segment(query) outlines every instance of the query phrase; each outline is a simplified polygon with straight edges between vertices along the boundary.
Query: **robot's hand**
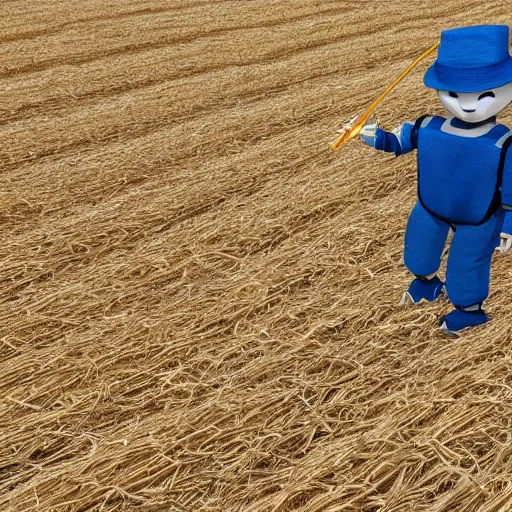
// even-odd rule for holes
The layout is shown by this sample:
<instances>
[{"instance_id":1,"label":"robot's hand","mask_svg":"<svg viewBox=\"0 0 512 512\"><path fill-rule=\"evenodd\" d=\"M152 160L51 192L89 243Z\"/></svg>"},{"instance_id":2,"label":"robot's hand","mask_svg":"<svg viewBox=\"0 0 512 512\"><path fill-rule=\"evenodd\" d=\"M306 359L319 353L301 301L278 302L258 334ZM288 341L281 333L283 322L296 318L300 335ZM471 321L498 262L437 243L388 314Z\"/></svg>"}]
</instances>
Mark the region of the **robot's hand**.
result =
<instances>
[{"instance_id":1,"label":"robot's hand","mask_svg":"<svg viewBox=\"0 0 512 512\"><path fill-rule=\"evenodd\" d=\"M359 115L356 115L346 123L344 123L337 131L336 129L336 133L340 133L340 134L351 130L359 118Z\"/></svg>"},{"instance_id":2,"label":"robot's hand","mask_svg":"<svg viewBox=\"0 0 512 512\"><path fill-rule=\"evenodd\" d=\"M377 121L373 122L371 121L364 126L360 133L359 138L366 144L374 148L376 144L376 139L377 133L379 129L379 125Z\"/></svg>"},{"instance_id":3,"label":"robot's hand","mask_svg":"<svg viewBox=\"0 0 512 512\"><path fill-rule=\"evenodd\" d=\"M505 233L501 233L500 235L501 239L500 246L496 248L499 252L504 253L508 251L512 246L512 235L507 234Z\"/></svg>"}]
</instances>

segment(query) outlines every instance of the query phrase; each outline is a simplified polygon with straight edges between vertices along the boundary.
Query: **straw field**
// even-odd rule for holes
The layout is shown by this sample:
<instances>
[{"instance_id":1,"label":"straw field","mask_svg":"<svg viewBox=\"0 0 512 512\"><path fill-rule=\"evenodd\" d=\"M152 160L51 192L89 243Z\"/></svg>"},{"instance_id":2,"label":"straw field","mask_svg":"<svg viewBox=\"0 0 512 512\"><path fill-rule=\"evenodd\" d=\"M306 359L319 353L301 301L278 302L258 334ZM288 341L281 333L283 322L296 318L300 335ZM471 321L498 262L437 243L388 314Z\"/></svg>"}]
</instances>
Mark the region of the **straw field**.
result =
<instances>
[{"instance_id":1,"label":"straw field","mask_svg":"<svg viewBox=\"0 0 512 512\"><path fill-rule=\"evenodd\" d=\"M481 23L511 23L509 0L350 1L346 0L18 0L1 2L0 61L0 511L338 512L512 511L512 254L495 256L491 292L486 308L493 321L454 341L438 336L437 317L451 308L447 301L403 309L397 304L410 279L401 259L405 222L415 200L415 156L393 158L354 142L335 153L328 147L337 126L367 106L410 62L437 41L444 28ZM423 63L379 107L377 117L386 129L424 114L443 113L435 93L422 86ZM499 120L512 124L511 109Z\"/></svg>"}]
</instances>

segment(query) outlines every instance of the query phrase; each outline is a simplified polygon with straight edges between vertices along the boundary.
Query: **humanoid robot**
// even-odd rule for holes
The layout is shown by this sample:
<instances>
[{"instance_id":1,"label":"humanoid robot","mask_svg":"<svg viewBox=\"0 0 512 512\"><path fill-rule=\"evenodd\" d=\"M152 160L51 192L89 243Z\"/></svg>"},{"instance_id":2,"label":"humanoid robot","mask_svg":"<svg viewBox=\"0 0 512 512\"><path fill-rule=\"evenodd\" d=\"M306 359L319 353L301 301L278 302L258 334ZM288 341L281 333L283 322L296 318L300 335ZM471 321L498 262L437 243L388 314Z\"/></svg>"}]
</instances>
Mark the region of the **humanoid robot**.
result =
<instances>
[{"instance_id":1,"label":"humanoid robot","mask_svg":"<svg viewBox=\"0 0 512 512\"><path fill-rule=\"evenodd\" d=\"M437 59L424 75L424 85L437 90L444 108L454 117L424 116L412 123L406 122L391 132L384 131L375 123L369 123L363 129L359 138L376 149L400 155L417 149L418 180L417 201L409 217L405 237L404 263L415 277L402 298L401 304L413 304L422 301L433 301L446 292L455 309L440 319L439 328L451 336L464 329L483 324L489 320L482 306L489 293L491 260L495 248L504 253L512 246L512 149L507 152L512 142L512 130L496 121L496 116L512 102L512 58L509 52L509 27L505 25L485 25L443 30ZM437 275L447 237L451 228L453 235L447 264L446 283L442 282Z\"/></svg>"}]
</instances>

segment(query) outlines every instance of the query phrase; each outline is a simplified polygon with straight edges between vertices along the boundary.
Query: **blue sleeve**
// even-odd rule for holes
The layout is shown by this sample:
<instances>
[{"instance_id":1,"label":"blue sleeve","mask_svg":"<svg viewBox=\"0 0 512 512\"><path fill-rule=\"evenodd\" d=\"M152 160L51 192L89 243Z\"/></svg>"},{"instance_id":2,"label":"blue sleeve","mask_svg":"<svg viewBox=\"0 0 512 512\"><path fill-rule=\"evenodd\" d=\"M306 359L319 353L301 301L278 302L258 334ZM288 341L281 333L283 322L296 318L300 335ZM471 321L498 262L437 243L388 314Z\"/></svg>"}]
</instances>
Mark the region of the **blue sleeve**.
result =
<instances>
[{"instance_id":1,"label":"blue sleeve","mask_svg":"<svg viewBox=\"0 0 512 512\"><path fill-rule=\"evenodd\" d=\"M366 144L371 146L378 150L386 152L393 153L397 156L410 152L415 148L411 140L411 134L413 130L413 125L410 123L405 123L391 132L387 132L379 128L376 130L375 138L363 136L360 137Z\"/></svg>"},{"instance_id":2,"label":"blue sleeve","mask_svg":"<svg viewBox=\"0 0 512 512\"><path fill-rule=\"evenodd\" d=\"M506 210L505 212L504 221L501 232L507 234L512 235L512 211L510 210Z\"/></svg>"},{"instance_id":3,"label":"blue sleeve","mask_svg":"<svg viewBox=\"0 0 512 512\"><path fill-rule=\"evenodd\" d=\"M512 234L512 136L505 143L502 150L506 152L503 169L502 184L501 189L502 207L505 211L505 217L502 232L508 234Z\"/></svg>"},{"instance_id":4,"label":"blue sleeve","mask_svg":"<svg viewBox=\"0 0 512 512\"><path fill-rule=\"evenodd\" d=\"M398 139L395 134L385 131L379 128L377 131L375 139L375 149L381 150L386 152L393 153L397 156L401 155L401 150L400 143Z\"/></svg>"},{"instance_id":5,"label":"blue sleeve","mask_svg":"<svg viewBox=\"0 0 512 512\"><path fill-rule=\"evenodd\" d=\"M398 128L399 132L400 142L402 154L408 153L412 151L417 148L417 130L414 129L414 125L412 123L406 122Z\"/></svg>"}]
</instances>

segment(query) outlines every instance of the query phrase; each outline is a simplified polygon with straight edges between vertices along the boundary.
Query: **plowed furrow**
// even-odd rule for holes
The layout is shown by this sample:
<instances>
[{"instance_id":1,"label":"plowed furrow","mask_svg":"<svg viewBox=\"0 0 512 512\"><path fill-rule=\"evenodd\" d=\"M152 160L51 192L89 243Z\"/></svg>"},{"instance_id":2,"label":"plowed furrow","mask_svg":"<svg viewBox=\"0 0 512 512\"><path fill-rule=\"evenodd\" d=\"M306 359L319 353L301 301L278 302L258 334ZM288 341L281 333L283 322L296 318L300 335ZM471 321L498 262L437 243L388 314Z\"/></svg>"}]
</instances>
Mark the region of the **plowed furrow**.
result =
<instances>
[{"instance_id":1,"label":"plowed furrow","mask_svg":"<svg viewBox=\"0 0 512 512\"><path fill-rule=\"evenodd\" d=\"M24 74L51 68L56 65L78 65L107 56L129 55L150 49L191 42L197 39L237 31L244 28L264 28L267 24L279 26L288 24L288 17L278 17L274 20L268 18L268 12L251 6L249 11L246 3L237 1L224 8L225 12L211 12L212 19L206 30L198 32L196 22L198 15L208 17L209 11L220 10L212 6L186 15L183 20L170 13L167 17L146 15L147 19L146 27L142 32L137 30L138 20L125 19L115 31L111 24L100 19L89 27L72 27L67 31L49 39L47 48L34 41L19 42L5 45L3 51L3 60L4 70L0 72L0 77L9 77L19 73ZM312 9L298 5L296 14L297 20L304 20L309 15L318 16L310 11ZM240 26L240 21L232 12L243 12L248 21ZM91 44L91 38L96 39L100 44ZM329 12L333 12L333 7L323 10ZM301 10L306 10L305 14L299 14ZM11 54L16 51L16 58ZM123 43L131 40L130 44Z\"/></svg>"},{"instance_id":2,"label":"plowed furrow","mask_svg":"<svg viewBox=\"0 0 512 512\"><path fill-rule=\"evenodd\" d=\"M211 2L198 2L189 6L159 7L149 7L126 11L115 12L109 15L105 14L75 19L62 23L56 25L52 27L9 35L0 35L0 43L2 44L38 38L45 36L52 36L62 31L71 27L76 27L82 25L87 25L98 21L105 22L109 20L116 21L132 17L137 17L143 15L154 15L211 4ZM233 0L221 0L227 2Z\"/></svg>"},{"instance_id":3,"label":"plowed furrow","mask_svg":"<svg viewBox=\"0 0 512 512\"><path fill-rule=\"evenodd\" d=\"M214 65L210 63L198 70L196 64L191 62L184 68L158 77L168 66L165 62L168 58L164 49L161 59L156 59L154 71L149 67L146 56L141 56L137 75L143 75L140 79L133 77L133 73L118 76L117 81L121 85L114 85L110 82L97 86L97 79L84 84L82 78L84 72L77 73L76 80L68 81L65 85L63 95L58 97L53 96L49 99L42 97L32 104L24 104L17 109L4 112L2 124L32 116L34 112L57 110L63 110L79 103L91 103L98 97L113 97L124 92L133 91L188 76L201 78L202 73L221 72L235 64ZM118 63L114 61L109 63L109 80L112 74L124 73L128 69L127 62ZM333 49L331 62L339 67L339 62L343 60L346 46L341 46ZM372 38L368 37L371 45L362 56L367 61L374 51L381 53ZM217 57L224 51L227 57L232 57L229 47L229 37L223 44L218 46ZM280 59L303 53L299 48L288 48L283 54L276 55ZM268 55L263 57L251 58L250 65L265 65L268 61ZM18 90L17 86L8 88L13 91L5 98L12 102L16 98L12 95ZM413 48L401 57L409 59L419 51ZM43 89L39 87L29 91L34 96L40 96ZM417 36L416 24L412 24L411 35ZM388 48L390 56L396 53L394 48ZM104 66L99 66L95 72L104 72ZM50 87L47 92L53 94L54 87ZM260 47L257 40L255 46ZM274 51L273 63L276 56ZM382 58L389 58L383 54ZM309 47L303 51L308 52ZM119 71L115 73L117 67ZM147 77L143 78L146 73Z\"/></svg>"},{"instance_id":4,"label":"plowed furrow","mask_svg":"<svg viewBox=\"0 0 512 512\"><path fill-rule=\"evenodd\" d=\"M61 148L51 149L44 149L39 153L31 149L28 159L32 160L41 157L58 154L62 151L73 150L77 148L85 147L89 144L103 143L119 136L121 130L113 130L114 126L112 122L111 122L109 128L110 134L97 137L89 137L90 142L88 143L87 140L76 140L67 144L62 145ZM140 129L144 134L146 129L144 120L140 119L136 131L131 137L136 137L140 135ZM129 127L125 126L121 129L123 133L133 133L133 126ZM152 130L158 130L160 125L152 123ZM23 139L25 147L27 143L26 139L27 139L26 135L19 131L19 133L24 135ZM13 148L6 147L11 151L11 154L14 153ZM119 109L119 106L114 103L114 108ZM27 157L21 157L21 161L27 159ZM107 118L111 121L113 117L112 115ZM71 133L69 130L65 129L66 133ZM75 125L76 123L73 119L72 123ZM42 127L45 132L48 131ZM308 50L312 49L308 46Z\"/></svg>"}]
</instances>

